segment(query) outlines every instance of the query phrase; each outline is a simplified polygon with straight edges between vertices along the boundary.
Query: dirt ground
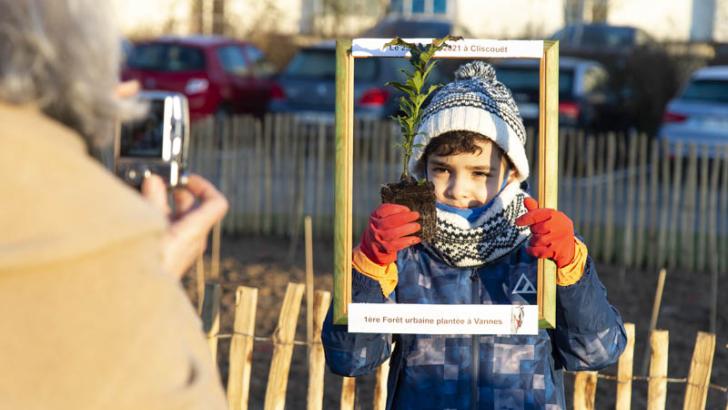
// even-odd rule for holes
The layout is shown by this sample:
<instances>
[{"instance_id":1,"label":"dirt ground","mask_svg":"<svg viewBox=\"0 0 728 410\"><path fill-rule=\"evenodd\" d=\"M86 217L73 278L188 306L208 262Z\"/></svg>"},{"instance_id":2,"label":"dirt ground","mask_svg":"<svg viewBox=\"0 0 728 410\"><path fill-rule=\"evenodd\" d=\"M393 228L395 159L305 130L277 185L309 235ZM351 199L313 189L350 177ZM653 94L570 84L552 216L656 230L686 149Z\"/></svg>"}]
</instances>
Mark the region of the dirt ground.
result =
<instances>
[{"instance_id":1,"label":"dirt ground","mask_svg":"<svg viewBox=\"0 0 728 410\"><path fill-rule=\"evenodd\" d=\"M222 244L221 281L223 288L221 332L228 333L232 331L235 288L240 285L259 288L256 328L256 336L270 336L275 328L286 285L290 282L304 283L304 265L303 245L300 241L295 252L291 252L291 244L288 240L253 237L225 237ZM683 378L687 376L697 331L706 331L709 325L710 275L684 272L668 272L658 324L658 328L670 330L669 362L668 377ZM636 337L634 371L636 375L641 373L651 312L658 272L632 270L623 273L619 267L598 265L599 276L608 289L610 301L621 313L625 321L636 323ZM712 369L711 384L728 387L728 311L723 298L728 292L728 275L723 274L720 281L716 352ZM306 401L307 375L306 350L305 346L295 346L287 393L286 408L304 410ZM269 342L255 342L250 409L262 408L273 348ZM333 255L331 242L314 242L315 288L331 291ZM341 378L326 371L324 409L338 408L341 385ZM596 408L613 408L617 382L599 378L597 389ZM373 376L357 378L357 409L372 408ZM668 410L682 408L685 383L669 383L668 388ZM647 382L636 380L633 384L632 408L646 408ZM710 389L707 409L725 409L728 403L728 394L716 389ZM218 361L224 383L227 372L229 341L224 339L220 341ZM305 340L305 302L301 306L296 340ZM195 279L189 274L184 283L192 300L196 303ZM570 409L573 375L566 375L567 400ZM606 374L617 374L615 366L600 372Z\"/></svg>"}]
</instances>

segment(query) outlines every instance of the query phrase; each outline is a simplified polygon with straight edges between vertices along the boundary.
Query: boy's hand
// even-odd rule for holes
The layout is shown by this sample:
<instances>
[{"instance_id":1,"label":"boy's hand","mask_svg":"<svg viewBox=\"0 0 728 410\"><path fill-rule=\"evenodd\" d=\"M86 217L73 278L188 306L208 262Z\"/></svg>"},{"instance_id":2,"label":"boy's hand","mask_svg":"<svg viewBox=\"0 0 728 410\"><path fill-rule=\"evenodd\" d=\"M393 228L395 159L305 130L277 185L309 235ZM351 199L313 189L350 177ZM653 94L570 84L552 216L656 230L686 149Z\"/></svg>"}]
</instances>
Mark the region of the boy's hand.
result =
<instances>
[{"instance_id":1,"label":"boy's hand","mask_svg":"<svg viewBox=\"0 0 728 410\"><path fill-rule=\"evenodd\" d=\"M529 212L516 219L516 226L529 226L533 234L526 252L538 258L547 258L553 260L559 269L568 265L573 261L575 252L575 240L573 222L562 212L546 208L538 208L538 202L531 197L524 199L524 204Z\"/></svg>"},{"instance_id":2,"label":"boy's hand","mask_svg":"<svg viewBox=\"0 0 728 410\"><path fill-rule=\"evenodd\" d=\"M360 250L372 261L382 266L388 265L396 260L398 251L421 242L420 238L412 235L421 229L420 224L413 222L420 218L420 213L410 210L407 206L387 203L381 205L371 214L368 226L363 235L360 245Z\"/></svg>"}]
</instances>

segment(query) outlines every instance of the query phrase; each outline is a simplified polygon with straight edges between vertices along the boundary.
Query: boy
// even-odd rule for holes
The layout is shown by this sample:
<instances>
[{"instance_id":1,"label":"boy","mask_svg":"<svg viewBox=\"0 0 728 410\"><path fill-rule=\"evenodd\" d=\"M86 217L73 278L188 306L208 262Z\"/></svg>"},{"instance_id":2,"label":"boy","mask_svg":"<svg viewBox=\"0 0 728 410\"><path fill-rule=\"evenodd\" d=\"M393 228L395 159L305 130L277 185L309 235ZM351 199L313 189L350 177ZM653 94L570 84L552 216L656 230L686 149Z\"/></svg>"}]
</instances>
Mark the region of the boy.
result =
<instances>
[{"instance_id":1,"label":"boy","mask_svg":"<svg viewBox=\"0 0 728 410\"><path fill-rule=\"evenodd\" d=\"M494 68L482 62L473 62L458 68L455 81L438 90L422 115L409 168L414 175L432 181L435 187L438 231L433 243L423 243L414 235L419 229L418 214L401 205L383 204L374 211L359 246L353 252L352 300L361 303L482 304L536 304L537 257L553 259L557 266L556 330L540 329L538 335L487 336L477 335L401 335L348 333L345 326L334 326L329 312L322 335L328 366L337 374L355 376L369 373L391 356L388 389L387 408L410 409L565 409L562 370L595 370L615 363L627 340L620 315L609 304L585 245L575 237L571 220L562 212L542 208L520 188L529 173L524 147L527 134L510 91L496 79Z\"/></svg>"}]
</instances>

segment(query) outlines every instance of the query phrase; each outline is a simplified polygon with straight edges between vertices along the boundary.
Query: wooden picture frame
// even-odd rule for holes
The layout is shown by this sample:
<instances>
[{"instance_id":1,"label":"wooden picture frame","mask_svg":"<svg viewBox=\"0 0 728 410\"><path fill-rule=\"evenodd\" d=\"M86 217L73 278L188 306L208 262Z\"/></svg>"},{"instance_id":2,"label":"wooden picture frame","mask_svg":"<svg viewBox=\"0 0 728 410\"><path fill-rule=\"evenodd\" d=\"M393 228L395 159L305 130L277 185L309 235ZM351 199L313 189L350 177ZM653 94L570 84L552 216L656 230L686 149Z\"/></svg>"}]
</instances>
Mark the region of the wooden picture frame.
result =
<instances>
[{"instance_id":1,"label":"wooden picture frame","mask_svg":"<svg viewBox=\"0 0 728 410\"><path fill-rule=\"evenodd\" d=\"M382 48L389 39L343 39L336 42L335 182L334 259L334 324L348 324L348 307L351 302L352 243L354 87L354 58L404 58L404 51ZM528 58L540 60L540 86L538 140L538 206L556 209L558 204L558 78L559 41L503 40L460 40L450 47L435 54L433 58ZM538 320L539 328L555 328L556 283L555 282L556 267L552 260L538 259L537 290ZM430 43L432 39L404 39L409 42Z\"/></svg>"}]
</instances>

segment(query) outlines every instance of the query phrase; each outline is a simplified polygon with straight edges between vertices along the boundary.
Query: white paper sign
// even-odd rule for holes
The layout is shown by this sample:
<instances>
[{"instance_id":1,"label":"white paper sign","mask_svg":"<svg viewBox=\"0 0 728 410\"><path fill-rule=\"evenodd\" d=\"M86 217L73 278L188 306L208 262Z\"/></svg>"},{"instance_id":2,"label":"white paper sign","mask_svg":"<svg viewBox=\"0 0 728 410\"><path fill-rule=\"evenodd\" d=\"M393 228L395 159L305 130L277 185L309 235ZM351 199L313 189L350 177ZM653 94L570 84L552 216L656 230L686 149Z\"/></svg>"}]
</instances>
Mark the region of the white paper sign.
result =
<instances>
[{"instance_id":1,"label":"white paper sign","mask_svg":"<svg viewBox=\"0 0 728 410\"><path fill-rule=\"evenodd\" d=\"M519 334L534 335L538 333L538 310L536 305L458 305L424 304L350 303L348 309L348 331L356 333L432 334Z\"/></svg>"},{"instance_id":2,"label":"white paper sign","mask_svg":"<svg viewBox=\"0 0 728 410\"><path fill-rule=\"evenodd\" d=\"M543 50L544 42L540 40L494 40L465 39L448 41L446 47L436 53L434 57L447 58L532 58L539 59L543 57ZM402 57L409 56L408 50L403 46L383 47L392 39L370 38L353 39L352 46L352 53L354 57ZM430 44L433 39L430 38L403 39L411 43Z\"/></svg>"}]
</instances>

